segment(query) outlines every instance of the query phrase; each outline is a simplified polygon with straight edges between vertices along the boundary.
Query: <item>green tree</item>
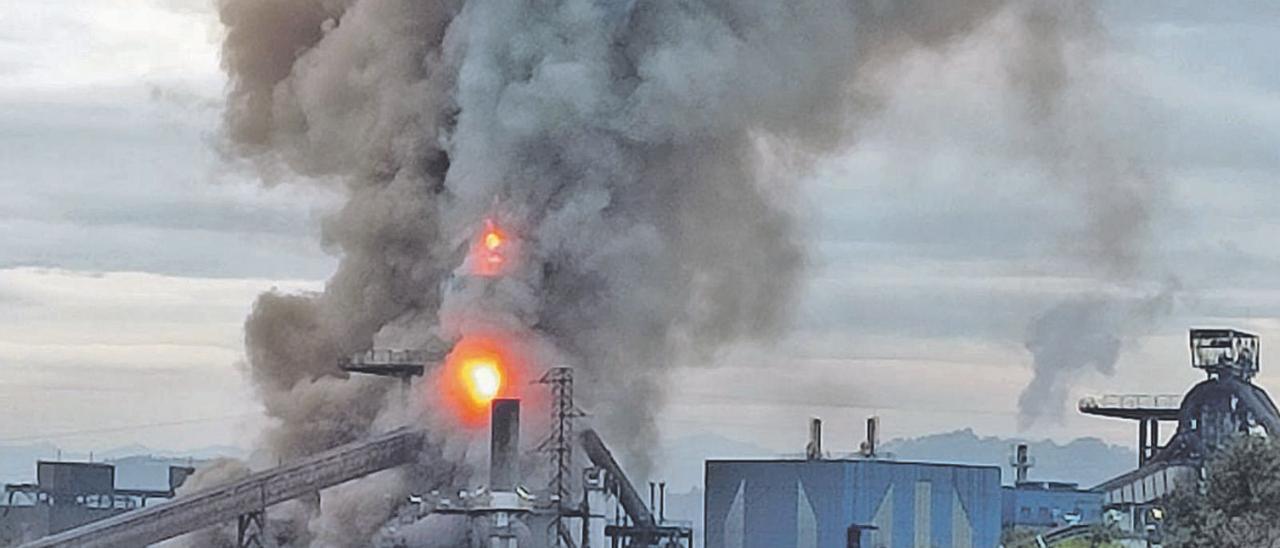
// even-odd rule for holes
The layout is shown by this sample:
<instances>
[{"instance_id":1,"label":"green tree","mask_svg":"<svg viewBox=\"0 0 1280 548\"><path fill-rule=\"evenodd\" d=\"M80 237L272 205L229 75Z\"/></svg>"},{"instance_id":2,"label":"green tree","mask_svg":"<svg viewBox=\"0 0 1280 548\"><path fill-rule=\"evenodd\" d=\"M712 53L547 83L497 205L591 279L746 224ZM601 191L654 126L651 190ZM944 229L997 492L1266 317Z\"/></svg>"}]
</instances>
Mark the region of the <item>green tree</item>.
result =
<instances>
[{"instance_id":1,"label":"green tree","mask_svg":"<svg viewBox=\"0 0 1280 548\"><path fill-rule=\"evenodd\" d=\"M1113 523L1108 522L1094 525L1087 536L1084 540L1089 548L1106 548L1115 546L1114 542L1120 537L1117 525Z\"/></svg>"},{"instance_id":2,"label":"green tree","mask_svg":"<svg viewBox=\"0 0 1280 548\"><path fill-rule=\"evenodd\" d=\"M1177 489L1167 504L1168 520L1165 530L1165 545L1174 548L1280 548L1280 442L1247 435L1221 450L1206 464L1205 479L1197 485Z\"/></svg>"},{"instance_id":3,"label":"green tree","mask_svg":"<svg viewBox=\"0 0 1280 548\"><path fill-rule=\"evenodd\" d=\"M1090 527L1088 532L1081 537L1057 542L1049 545L1053 548L1116 548L1120 546L1114 542L1118 537L1118 530L1114 524L1098 524ZM1038 536L1043 530L1024 528L1003 529L1001 545L1007 548L1039 548Z\"/></svg>"}]
</instances>

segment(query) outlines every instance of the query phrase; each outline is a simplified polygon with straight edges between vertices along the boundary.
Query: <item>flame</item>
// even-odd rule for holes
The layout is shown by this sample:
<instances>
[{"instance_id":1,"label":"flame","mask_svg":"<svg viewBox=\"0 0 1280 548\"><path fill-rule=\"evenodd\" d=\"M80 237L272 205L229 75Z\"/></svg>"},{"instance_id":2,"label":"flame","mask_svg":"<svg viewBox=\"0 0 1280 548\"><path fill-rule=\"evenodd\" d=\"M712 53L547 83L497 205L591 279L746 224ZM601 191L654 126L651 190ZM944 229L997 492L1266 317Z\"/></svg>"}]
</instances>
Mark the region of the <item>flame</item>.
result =
<instances>
[{"instance_id":1,"label":"flame","mask_svg":"<svg viewBox=\"0 0 1280 548\"><path fill-rule=\"evenodd\" d=\"M445 360L444 366L436 378L440 398L463 425L474 427L483 426L487 422L490 405L495 398L517 397L521 365L515 356L513 346L507 337L490 335L469 335L460 340Z\"/></svg>"},{"instance_id":2,"label":"flame","mask_svg":"<svg viewBox=\"0 0 1280 548\"><path fill-rule=\"evenodd\" d=\"M485 358L480 358L463 362L461 379L473 403L480 405L488 405L499 393L502 387L503 377L500 368L496 362Z\"/></svg>"},{"instance_id":3,"label":"flame","mask_svg":"<svg viewBox=\"0 0 1280 548\"><path fill-rule=\"evenodd\" d=\"M495 251L503 244L503 237L491 227L484 237L484 244L487 250L491 251Z\"/></svg>"},{"instance_id":4,"label":"flame","mask_svg":"<svg viewBox=\"0 0 1280 548\"><path fill-rule=\"evenodd\" d=\"M473 248L472 255L473 273L483 277L493 277L502 274L503 267L506 262L506 255L511 247L505 234L497 225L493 219L486 219L484 223L484 229L477 243Z\"/></svg>"}]
</instances>

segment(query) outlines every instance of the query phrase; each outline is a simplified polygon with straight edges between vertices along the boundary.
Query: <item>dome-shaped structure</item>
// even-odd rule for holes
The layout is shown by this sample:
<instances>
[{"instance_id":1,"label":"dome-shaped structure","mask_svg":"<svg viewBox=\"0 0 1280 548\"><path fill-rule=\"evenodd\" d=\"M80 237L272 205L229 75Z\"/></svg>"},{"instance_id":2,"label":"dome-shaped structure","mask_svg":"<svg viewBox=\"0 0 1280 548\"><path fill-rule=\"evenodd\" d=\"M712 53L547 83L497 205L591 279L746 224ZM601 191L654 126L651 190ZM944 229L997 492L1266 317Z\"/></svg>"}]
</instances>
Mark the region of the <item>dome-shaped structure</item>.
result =
<instances>
[{"instance_id":1,"label":"dome-shaped structure","mask_svg":"<svg viewBox=\"0 0 1280 548\"><path fill-rule=\"evenodd\" d=\"M1265 391L1252 383L1235 376L1221 376L1203 381L1191 389L1183 399L1179 414L1177 433L1155 459L1163 461L1182 461L1199 462L1210 453L1227 443L1233 436L1244 433L1265 433L1269 435L1280 435L1280 411Z\"/></svg>"}]
</instances>

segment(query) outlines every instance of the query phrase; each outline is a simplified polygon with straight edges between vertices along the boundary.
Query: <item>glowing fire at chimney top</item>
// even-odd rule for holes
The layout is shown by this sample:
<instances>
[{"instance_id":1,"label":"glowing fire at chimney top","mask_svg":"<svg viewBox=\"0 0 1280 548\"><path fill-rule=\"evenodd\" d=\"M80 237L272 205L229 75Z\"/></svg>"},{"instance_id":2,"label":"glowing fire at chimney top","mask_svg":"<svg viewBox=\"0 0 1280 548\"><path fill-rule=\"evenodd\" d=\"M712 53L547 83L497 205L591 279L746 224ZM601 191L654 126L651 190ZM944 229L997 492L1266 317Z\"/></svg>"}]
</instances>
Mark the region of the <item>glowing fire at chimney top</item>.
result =
<instances>
[{"instance_id":1,"label":"glowing fire at chimney top","mask_svg":"<svg viewBox=\"0 0 1280 548\"><path fill-rule=\"evenodd\" d=\"M502 387L502 374L498 366L493 360L485 359L477 359L465 362L463 375L470 398L478 405L486 405L496 398Z\"/></svg>"},{"instance_id":2,"label":"glowing fire at chimney top","mask_svg":"<svg viewBox=\"0 0 1280 548\"><path fill-rule=\"evenodd\" d=\"M506 259L506 254L509 247L506 236L493 219L486 219L484 223L484 229L477 243L473 248L472 255L473 272L477 275L484 277L492 277L500 275Z\"/></svg>"},{"instance_id":3,"label":"glowing fire at chimney top","mask_svg":"<svg viewBox=\"0 0 1280 548\"><path fill-rule=\"evenodd\" d=\"M463 425L478 428L488 423L491 402L503 398L517 398L522 396L520 388L523 383L522 361L519 352L508 334L486 333L472 333L458 341L445 359L443 367L437 373L438 397Z\"/></svg>"}]
</instances>

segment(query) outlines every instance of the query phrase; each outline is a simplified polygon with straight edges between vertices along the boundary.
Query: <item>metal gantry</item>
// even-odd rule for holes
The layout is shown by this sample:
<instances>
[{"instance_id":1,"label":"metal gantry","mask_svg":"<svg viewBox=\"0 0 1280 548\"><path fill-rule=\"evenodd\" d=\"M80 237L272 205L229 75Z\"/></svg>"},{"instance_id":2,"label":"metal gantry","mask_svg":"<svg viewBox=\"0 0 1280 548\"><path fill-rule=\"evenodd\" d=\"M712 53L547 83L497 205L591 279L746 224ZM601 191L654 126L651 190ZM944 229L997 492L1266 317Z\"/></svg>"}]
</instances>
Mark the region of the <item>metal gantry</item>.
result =
<instances>
[{"instance_id":1,"label":"metal gantry","mask_svg":"<svg viewBox=\"0 0 1280 548\"><path fill-rule=\"evenodd\" d=\"M573 369L569 367L557 367L550 370L537 382L549 386L552 394L552 429L548 437L540 444L539 450L550 455L552 470L548 489L553 501L555 513L551 527L552 535L556 540L556 546L560 546L566 529L562 521L565 511L565 501L569 498L571 487L570 483L574 440L573 421L584 414L574 404L574 386Z\"/></svg>"},{"instance_id":2,"label":"metal gantry","mask_svg":"<svg viewBox=\"0 0 1280 548\"><path fill-rule=\"evenodd\" d=\"M254 535L260 535L264 516L243 517L279 503L309 496L323 489L383 470L416 461L425 438L423 432L403 429L367 440L348 444L268 470L253 474L241 480L177 498L169 502L122 514L37 540L22 546L28 548L112 548L122 546L144 546L217 524L234 521L240 526L242 545Z\"/></svg>"}]
</instances>

